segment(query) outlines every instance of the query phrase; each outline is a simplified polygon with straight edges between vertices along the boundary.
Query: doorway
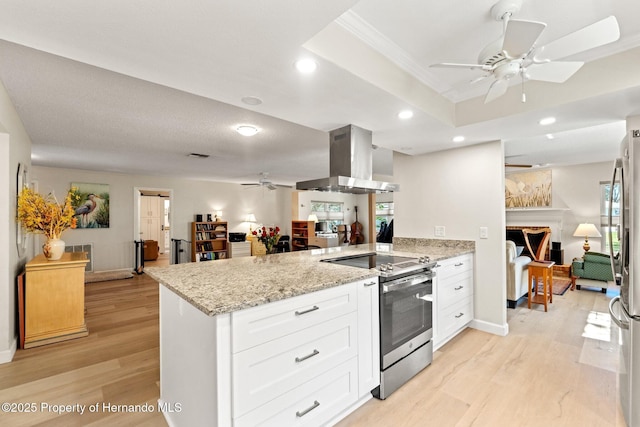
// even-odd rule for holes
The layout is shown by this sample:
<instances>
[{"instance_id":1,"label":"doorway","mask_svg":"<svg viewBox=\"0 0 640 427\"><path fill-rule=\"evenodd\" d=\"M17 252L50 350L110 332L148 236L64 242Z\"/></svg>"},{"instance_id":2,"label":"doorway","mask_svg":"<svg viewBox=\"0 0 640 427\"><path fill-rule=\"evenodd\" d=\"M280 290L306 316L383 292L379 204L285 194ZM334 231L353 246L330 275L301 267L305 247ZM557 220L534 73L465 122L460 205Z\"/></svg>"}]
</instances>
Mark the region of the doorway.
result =
<instances>
[{"instance_id":1,"label":"doorway","mask_svg":"<svg viewBox=\"0 0 640 427\"><path fill-rule=\"evenodd\" d=\"M134 188L134 240L139 241L152 240L158 242L158 257L154 260L145 260L145 265L150 265L154 263L162 265L169 265L171 257L171 227L172 217L171 213L172 197L172 189L146 188Z\"/></svg>"}]
</instances>

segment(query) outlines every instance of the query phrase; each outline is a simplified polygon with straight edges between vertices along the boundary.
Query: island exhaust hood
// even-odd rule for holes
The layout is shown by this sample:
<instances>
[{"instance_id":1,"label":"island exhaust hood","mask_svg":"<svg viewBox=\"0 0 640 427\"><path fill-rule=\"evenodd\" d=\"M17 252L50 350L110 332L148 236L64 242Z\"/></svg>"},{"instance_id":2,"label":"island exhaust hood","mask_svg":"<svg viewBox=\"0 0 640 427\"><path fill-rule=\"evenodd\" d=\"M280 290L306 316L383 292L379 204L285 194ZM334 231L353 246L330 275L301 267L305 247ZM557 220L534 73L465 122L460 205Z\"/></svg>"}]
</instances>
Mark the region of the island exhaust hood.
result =
<instances>
[{"instance_id":1,"label":"island exhaust hood","mask_svg":"<svg viewBox=\"0 0 640 427\"><path fill-rule=\"evenodd\" d=\"M296 183L296 190L310 190L349 193L355 194L380 193L398 191L400 185L379 181L373 181L372 176L372 161L373 157L372 132L353 125L348 125L330 132L330 169L328 178L315 179Z\"/></svg>"}]
</instances>

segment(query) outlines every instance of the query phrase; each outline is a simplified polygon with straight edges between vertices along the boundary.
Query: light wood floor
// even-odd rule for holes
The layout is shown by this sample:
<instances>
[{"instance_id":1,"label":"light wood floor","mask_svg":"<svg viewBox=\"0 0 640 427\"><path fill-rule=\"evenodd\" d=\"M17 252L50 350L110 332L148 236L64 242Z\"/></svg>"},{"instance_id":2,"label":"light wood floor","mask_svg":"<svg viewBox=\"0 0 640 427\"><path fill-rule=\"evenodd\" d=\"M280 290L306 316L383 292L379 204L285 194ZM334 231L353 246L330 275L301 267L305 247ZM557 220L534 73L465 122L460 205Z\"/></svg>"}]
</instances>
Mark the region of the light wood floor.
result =
<instances>
[{"instance_id":1,"label":"light wood floor","mask_svg":"<svg viewBox=\"0 0 640 427\"><path fill-rule=\"evenodd\" d=\"M524 303L508 311L510 334L505 338L469 329L437 351L432 364L385 401L371 400L341 422L341 426L624 426L616 396L617 329L610 325L606 304L618 288L611 284L608 295L584 289L556 297L547 314L540 305L529 311ZM145 275L136 276L132 279L88 284L86 288L87 324L91 335L85 338L17 352L13 362L0 366L0 402L36 403L35 413L17 414L0 411L0 426L73 425L167 426L155 403L159 396L158 290L156 283ZM98 412L57 414L40 407L44 404L87 405L98 404ZM114 405L148 405L154 412L108 412L102 403Z\"/></svg>"}]
</instances>

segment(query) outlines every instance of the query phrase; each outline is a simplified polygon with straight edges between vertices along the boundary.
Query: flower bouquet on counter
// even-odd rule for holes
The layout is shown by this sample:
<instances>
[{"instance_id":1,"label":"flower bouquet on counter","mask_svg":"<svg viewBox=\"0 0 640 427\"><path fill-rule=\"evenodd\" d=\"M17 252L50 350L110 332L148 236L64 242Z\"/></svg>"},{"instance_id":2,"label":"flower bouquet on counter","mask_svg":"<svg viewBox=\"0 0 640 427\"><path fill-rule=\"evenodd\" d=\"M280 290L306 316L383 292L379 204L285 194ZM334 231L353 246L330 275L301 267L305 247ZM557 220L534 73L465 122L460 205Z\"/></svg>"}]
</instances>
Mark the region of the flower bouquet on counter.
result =
<instances>
[{"instance_id":1,"label":"flower bouquet on counter","mask_svg":"<svg viewBox=\"0 0 640 427\"><path fill-rule=\"evenodd\" d=\"M280 228L276 226L274 227L268 227L262 226L252 231L252 234L258 238L258 240L264 244L266 249L266 253L269 254L273 253L273 250L280 238Z\"/></svg>"}]
</instances>

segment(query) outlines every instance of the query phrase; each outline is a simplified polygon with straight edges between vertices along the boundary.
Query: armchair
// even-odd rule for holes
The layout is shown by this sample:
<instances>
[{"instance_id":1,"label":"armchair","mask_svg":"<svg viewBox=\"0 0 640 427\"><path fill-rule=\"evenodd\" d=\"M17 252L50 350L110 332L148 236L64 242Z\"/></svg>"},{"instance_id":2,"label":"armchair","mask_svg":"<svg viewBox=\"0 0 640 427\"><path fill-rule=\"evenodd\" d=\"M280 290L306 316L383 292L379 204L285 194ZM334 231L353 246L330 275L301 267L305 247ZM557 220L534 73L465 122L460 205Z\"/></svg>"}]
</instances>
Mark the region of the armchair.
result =
<instances>
[{"instance_id":1,"label":"armchair","mask_svg":"<svg viewBox=\"0 0 640 427\"><path fill-rule=\"evenodd\" d=\"M575 280L581 278L602 281L603 285L601 289L602 293L606 293L607 287L607 281L611 281L614 280L613 272L610 261L610 255L596 252L585 252L584 257L574 259L572 266L572 280L575 284ZM581 290L581 285L576 284L576 289Z\"/></svg>"},{"instance_id":2,"label":"armchair","mask_svg":"<svg viewBox=\"0 0 640 427\"><path fill-rule=\"evenodd\" d=\"M506 258L507 280L506 284L507 288L507 306L510 308L515 308L519 299L530 291L530 286L526 286L529 282L528 270L527 266L531 262L531 258L527 256L520 256L516 244L512 241L506 240Z\"/></svg>"}]
</instances>

